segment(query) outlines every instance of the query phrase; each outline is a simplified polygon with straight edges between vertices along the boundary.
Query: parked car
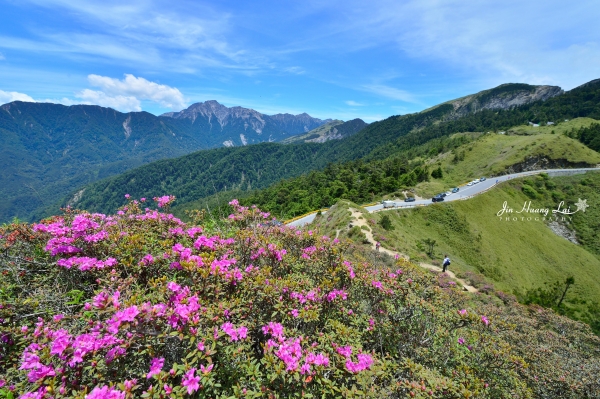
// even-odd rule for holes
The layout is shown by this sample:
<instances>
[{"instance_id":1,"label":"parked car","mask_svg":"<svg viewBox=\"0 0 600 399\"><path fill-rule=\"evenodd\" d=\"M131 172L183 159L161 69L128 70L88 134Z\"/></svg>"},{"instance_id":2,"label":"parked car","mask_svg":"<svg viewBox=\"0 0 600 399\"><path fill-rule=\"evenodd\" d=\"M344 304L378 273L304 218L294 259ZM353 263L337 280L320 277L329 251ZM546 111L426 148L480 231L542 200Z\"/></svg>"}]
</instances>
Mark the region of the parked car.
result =
<instances>
[{"instance_id":1,"label":"parked car","mask_svg":"<svg viewBox=\"0 0 600 399\"><path fill-rule=\"evenodd\" d=\"M445 193L441 193L437 195L435 196L437 197L446 197L447 195L447 193L443 192Z\"/></svg>"},{"instance_id":2,"label":"parked car","mask_svg":"<svg viewBox=\"0 0 600 399\"><path fill-rule=\"evenodd\" d=\"M481 182L486 180L486 177L482 177L479 179Z\"/></svg>"},{"instance_id":3,"label":"parked car","mask_svg":"<svg viewBox=\"0 0 600 399\"><path fill-rule=\"evenodd\" d=\"M432 198L432 202L440 202L444 201L444 197L442 196L436 196Z\"/></svg>"},{"instance_id":4,"label":"parked car","mask_svg":"<svg viewBox=\"0 0 600 399\"><path fill-rule=\"evenodd\" d=\"M452 193L456 193L459 192L459 188L457 187L453 188L451 191Z\"/></svg>"},{"instance_id":5,"label":"parked car","mask_svg":"<svg viewBox=\"0 0 600 399\"><path fill-rule=\"evenodd\" d=\"M472 182L468 182L467 185L468 186L473 186L474 183L471 181Z\"/></svg>"},{"instance_id":6,"label":"parked car","mask_svg":"<svg viewBox=\"0 0 600 399\"><path fill-rule=\"evenodd\" d=\"M408 197L403 201L406 202L414 202L415 200L415 198L413 197Z\"/></svg>"},{"instance_id":7,"label":"parked car","mask_svg":"<svg viewBox=\"0 0 600 399\"><path fill-rule=\"evenodd\" d=\"M481 181L479 179L475 179L474 181L473 179L473 184L477 184Z\"/></svg>"}]
</instances>

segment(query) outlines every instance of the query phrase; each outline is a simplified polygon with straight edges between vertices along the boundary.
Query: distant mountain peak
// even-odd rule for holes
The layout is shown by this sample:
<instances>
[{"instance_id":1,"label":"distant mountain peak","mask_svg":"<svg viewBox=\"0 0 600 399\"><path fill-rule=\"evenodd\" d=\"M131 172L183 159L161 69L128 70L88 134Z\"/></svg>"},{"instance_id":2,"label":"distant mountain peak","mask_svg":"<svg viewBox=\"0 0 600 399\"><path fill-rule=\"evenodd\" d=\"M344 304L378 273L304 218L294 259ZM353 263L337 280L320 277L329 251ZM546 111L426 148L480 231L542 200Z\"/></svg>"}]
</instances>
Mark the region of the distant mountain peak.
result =
<instances>
[{"instance_id":1,"label":"distant mountain peak","mask_svg":"<svg viewBox=\"0 0 600 399\"><path fill-rule=\"evenodd\" d=\"M268 141L279 141L289 136L309 131L329 121L311 117L306 113L294 115L288 113L271 115L263 114L253 109L245 108L240 106L228 107L215 100L209 100L192 104L188 108L178 112L169 112L160 116L183 120L189 120L193 124L200 123L209 125L209 130L213 129L217 124L221 132L225 131L226 127L240 131L236 134L224 138L223 145L229 146L240 145L262 141L251 137L249 130L258 135L262 135L264 131L269 130Z\"/></svg>"}]
</instances>

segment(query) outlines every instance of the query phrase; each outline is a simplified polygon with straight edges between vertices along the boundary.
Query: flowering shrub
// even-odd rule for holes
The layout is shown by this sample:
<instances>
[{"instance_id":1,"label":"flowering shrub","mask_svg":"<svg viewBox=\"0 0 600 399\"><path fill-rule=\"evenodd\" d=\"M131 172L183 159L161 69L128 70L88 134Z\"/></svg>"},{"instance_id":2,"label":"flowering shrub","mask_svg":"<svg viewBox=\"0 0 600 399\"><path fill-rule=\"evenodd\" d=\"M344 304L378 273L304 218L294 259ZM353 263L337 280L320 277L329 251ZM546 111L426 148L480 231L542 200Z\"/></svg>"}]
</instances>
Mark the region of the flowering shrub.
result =
<instances>
[{"instance_id":1,"label":"flowering shrub","mask_svg":"<svg viewBox=\"0 0 600 399\"><path fill-rule=\"evenodd\" d=\"M232 200L233 214L222 224L211 227L189 226L172 216L140 206L144 202L132 201L113 216L70 211L32 226L12 225L0 232L2 282L0 294L0 397L43 398L174 398L189 397L406 397L526 397L536 390L533 375L527 371L526 351L516 350L500 333L510 328L500 314L479 314L468 306L459 289L439 289L434 278L400 259L391 267L367 261L368 255L315 232L262 224L270 216L254 207L244 207ZM154 199L164 210L175 198L167 196Z\"/></svg>"}]
</instances>

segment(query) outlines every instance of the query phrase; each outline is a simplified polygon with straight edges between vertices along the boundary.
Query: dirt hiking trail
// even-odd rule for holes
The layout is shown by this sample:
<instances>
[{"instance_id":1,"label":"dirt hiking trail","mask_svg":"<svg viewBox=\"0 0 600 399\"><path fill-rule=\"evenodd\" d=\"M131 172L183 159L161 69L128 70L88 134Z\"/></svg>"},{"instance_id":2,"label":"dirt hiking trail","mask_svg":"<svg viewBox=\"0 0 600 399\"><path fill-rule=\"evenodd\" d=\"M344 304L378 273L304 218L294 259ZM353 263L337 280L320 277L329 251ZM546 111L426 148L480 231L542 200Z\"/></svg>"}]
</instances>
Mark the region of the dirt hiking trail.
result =
<instances>
[{"instance_id":1,"label":"dirt hiking trail","mask_svg":"<svg viewBox=\"0 0 600 399\"><path fill-rule=\"evenodd\" d=\"M372 249L376 251L376 242L373 237L372 231L362 213L358 210L353 208L349 208L353 219L352 224L355 226L359 226L369 242ZM455 274L448 269L445 273L451 278L462 285L464 290L473 293L478 292L478 289L470 285L463 279L457 278ZM393 251L380 246L379 252L385 253L391 256L397 255L402 258L409 260L409 257L405 254ZM423 268L438 272L442 272L442 268L426 263L420 262L419 265ZM362 226L365 226L369 229L362 229Z\"/></svg>"}]
</instances>

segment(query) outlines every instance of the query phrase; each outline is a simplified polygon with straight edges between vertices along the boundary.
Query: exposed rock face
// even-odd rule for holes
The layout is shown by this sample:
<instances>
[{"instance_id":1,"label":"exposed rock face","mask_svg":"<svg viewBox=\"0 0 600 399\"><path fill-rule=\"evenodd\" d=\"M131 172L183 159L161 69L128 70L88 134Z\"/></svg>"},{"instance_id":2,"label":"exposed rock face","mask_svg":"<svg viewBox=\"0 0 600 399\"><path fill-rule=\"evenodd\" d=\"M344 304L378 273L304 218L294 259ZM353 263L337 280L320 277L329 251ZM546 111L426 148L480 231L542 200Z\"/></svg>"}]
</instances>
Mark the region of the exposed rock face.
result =
<instances>
[{"instance_id":1,"label":"exposed rock face","mask_svg":"<svg viewBox=\"0 0 600 399\"><path fill-rule=\"evenodd\" d=\"M524 84L507 83L494 88L444 103L451 104L454 110L447 115L445 119L456 119L465 115L487 109L499 110L504 109L508 109L540 100L544 101L561 94L564 92L559 86L536 86Z\"/></svg>"},{"instance_id":2,"label":"exposed rock face","mask_svg":"<svg viewBox=\"0 0 600 399\"><path fill-rule=\"evenodd\" d=\"M525 159L523 162L509 166L506 170L507 174L517 173L545 169L574 168L586 168L595 167L595 165L582 162L571 162L565 159L550 159L546 157L534 156Z\"/></svg>"},{"instance_id":3,"label":"exposed rock face","mask_svg":"<svg viewBox=\"0 0 600 399\"><path fill-rule=\"evenodd\" d=\"M566 239L575 244L579 244L576 235L575 231L574 231L568 227L567 222L551 221L548 226L555 234Z\"/></svg>"},{"instance_id":4,"label":"exposed rock face","mask_svg":"<svg viewBox=\"0 0 600 399\"><path fill-rule=\"evenodd\" d=\"M367 123L358 118L353 120L345 122L338 120L331 121L312 130L305 134L299 135L283 140L283 144L287 144L297 142L307 142L322 143L331 140L338 140L354 134L366 127Z\"/></svg>"},{"instance_id":5,"label":"exposed rock face","mask_svg":"<svg viewBox=\"0 0 600 399\"><path fill-rule=\"evenodd\" d=\"M297 115L286 114L266 115L254 110L237 106L229 108L213 100L200 103L195 103L186 109L179 112L173 112L161 115L161 117L174 119L190 124L192 129L195 130L211 143L227 143L226 146L251 144L266 141L280 141L287 137L307 132L329 121L314 118L305 113Z\"/></svg>"}]
</instances>

